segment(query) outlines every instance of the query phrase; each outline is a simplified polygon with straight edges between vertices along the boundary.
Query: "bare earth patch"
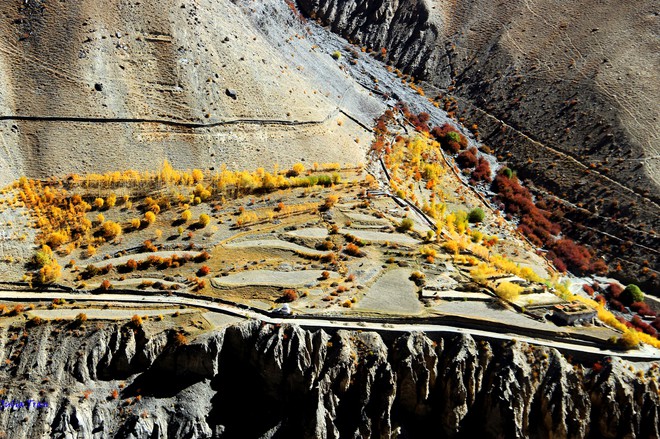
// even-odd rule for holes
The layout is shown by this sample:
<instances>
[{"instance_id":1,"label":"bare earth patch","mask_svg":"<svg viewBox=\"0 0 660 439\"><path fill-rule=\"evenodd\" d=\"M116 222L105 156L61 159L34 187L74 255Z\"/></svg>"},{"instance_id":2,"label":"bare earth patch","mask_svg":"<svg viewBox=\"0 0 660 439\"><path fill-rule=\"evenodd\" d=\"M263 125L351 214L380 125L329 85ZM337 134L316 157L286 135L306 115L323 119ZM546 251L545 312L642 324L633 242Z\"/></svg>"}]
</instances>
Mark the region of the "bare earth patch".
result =
<instances>
[{"instance_id":1,"label":"bare earth patch","mask_svg":"<svg viewBox=\"0 0 660 439\"><path fill-rule=\"evenodd\" d=\"M421 242L407 235L399 233L391 233L351 229L340 229L339 232L343 234L350 234L364 241L382 243L387 242L405 245L415 245Z\"/></svg>"},{"instance_id":2,"label":"bare earth patch","mask_svg":"<svg viewBox=\"0 0 660 439\"><path fill-rule=\"evenodd\" d=\"M235 242L224 245L230 248L257 248L272 249L287 250L301 255L322 256L329 253L306 247L293 243L276 239L270 240L252 240L239 242Z\"/></svg>"},{"instance_id":3,"label":"bare earth patch","mask_svg":"<svg viewBox=\"0 0 660 439\"><path fill-rule=\"evenodd\" d=\"M297 287L303 287L315 284L321 277L323 270L316 270L294 271L287 272L268 270L252 270L231 274L227 276L213 279L212 284L218 287L253 286L260 286ZM330 272L330 278L340 278L336 272Z\"/></svg>"},{"instance_id":4,"label":"bare earth patch","mask_svg":"<svg viewBox=\"0 0 660 439\"><path fill-rule=\"evenodd\" d=\"M287 235L303 238L317 238L321 239L328 236L328 232L326 228L306 228L304 229L300 229L288 232L287 231Z\"/></svg>"},{"instance_id":5,"label":"bare earth patch","mask_svg":"<svg viewBox=\"0 0 660 439\"><path fill-rule=\"evenodd\" d=\"M394 269L386 273L377 280L358 303L356 309L367 311L379 311L388 313L409 314L419 314L422 310L422 306L418 299L415 285L409 278L412 271L408 269Z\"/></svg>"},{"instance_id":6,"label":"bare earth patch","mask_svg":"<svg viewBox=\"0 0 660 439\"><path fill-rule=\"evenodd\" d=\"M153 256L161 258L169 258L175 255L182 257L187 255L193 258L200 254L199 252L181 251L159 251L157 252L152 252L133 254L115 258L107 259L95 263L89 264L99 268L112 264L114 267L125 264L130 259L137 261L146 260L148 257Z\"/></svg>"}]
</instances>

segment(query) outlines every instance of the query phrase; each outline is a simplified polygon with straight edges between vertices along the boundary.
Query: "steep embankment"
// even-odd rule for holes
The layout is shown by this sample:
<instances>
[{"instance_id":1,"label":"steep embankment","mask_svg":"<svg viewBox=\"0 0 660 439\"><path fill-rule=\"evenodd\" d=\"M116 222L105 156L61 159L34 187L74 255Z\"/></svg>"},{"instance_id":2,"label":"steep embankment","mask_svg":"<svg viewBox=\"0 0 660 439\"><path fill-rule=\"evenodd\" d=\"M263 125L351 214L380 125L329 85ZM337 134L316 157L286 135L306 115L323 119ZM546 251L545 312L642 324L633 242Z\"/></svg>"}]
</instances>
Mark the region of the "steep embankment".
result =
<instances>
[{"instance_id":1,"label":"steep embankment","mask_svg":"<svg viewBox=\"0 0 660 439\"><path fill-rule=\"evenodd\" d=\"M616 1L559 3L545 0L520 0L498 4L488 1L441 2L418 0L369 2L362 0L298 0L302 11L330 25L333 31L374 49L387 48L387 58L402 70L439 88L442 94L456 98L458 105L457 117L464 116L469 124L477 123L482 141L495 149L500 159L518 170L520 175L566 200L564 227L585 242L598 242L614 268L619 263L630 280L646 281L650 291L659 287L657 273L660 268L660 241L656 232L660 229L660 144L658 140L660 91L658 85L658 14L651 0L626 5ZM652 277L644 266L656 270L656 277Z\"/></svg>"},{"instance_id":2,"label":"steep embankment","mask_svg":"<svg viewBox=\"0 0 660 439\"><path fill-rule=\"evenodd\" d=\"M60 437L227 437L380 437L479 436L494 437L620 437L631 434L646 437L658 436L660 398L656 381L637 375L617 360L595 373L570 364L557 351L533 348L522 343L493 344L461 336L431 340L421 334L405 334L385 342L378 334L340 331L332 336L322 331L308 332L296 327L274 327L251 322L206 334L188 345L176 345L171 334L110 324L71 330L62 324L47 324L28 329L18 328L2 329L1 373L5 399L25 401L30 398L48 403L48 408L0 411L0 428L15 438Z\"/></svg>"}]
</instances>

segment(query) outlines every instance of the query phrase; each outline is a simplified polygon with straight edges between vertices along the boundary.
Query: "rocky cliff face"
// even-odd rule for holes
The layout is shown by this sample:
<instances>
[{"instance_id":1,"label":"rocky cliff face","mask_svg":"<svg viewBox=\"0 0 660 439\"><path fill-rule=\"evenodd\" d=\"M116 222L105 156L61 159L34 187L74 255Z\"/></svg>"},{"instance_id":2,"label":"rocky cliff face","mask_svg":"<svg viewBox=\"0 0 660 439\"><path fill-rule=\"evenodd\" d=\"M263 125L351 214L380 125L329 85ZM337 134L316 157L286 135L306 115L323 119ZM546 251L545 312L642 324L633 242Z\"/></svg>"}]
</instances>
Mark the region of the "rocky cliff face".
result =
<instances>
[{"instance_id":1,"label":"rocky cliff face","mask_svg":"<svg viewBox=\"0 0 660 439\"><path fill-rule=\"evenodd\" d=\"M615 1L586 1L563 3L548 0L493 2L488 0L443 2L430 0L298 0L303 12L330 25L332 30L358 43L379 50L385 47L389 61L411 75L439 88L438 93L456 100L456 117L464 117L467 125L477 124L481 140L496 151L500 159L524 177L570 203L565 203L564 229L585 242L602 242L601 250L615 266L619 262L628 278L624 281L646 282L647 290L658 290L658 279L643 271L643 265L660 271L660 255L655 250L660 244L656 231L660 225L660 167L658 133L660 115L657 52L658 13L651 0L628 5Z\"/></svg>"},{"instance_id":2,"label":"rocky cliff face","mask_svg":"<svg viewBox=\"0 0 660 439\"><path fill-rule=\"evenodd\" d=\"M493 344L466 336L439 337L432 340L420 333L406 334L385 340L375 333L305 331L295 326L277 327L250 322L207 334L186 345L176 345L167 332L151 333L115 324L72 330L60 324L2 330L2 369L3 399L46 401L48 408L0 410L0 430L12 438L73 437L117 438L216 437L445 437L658 437L660 394L656 382L615 359L597 373L572 365L555 350L540 349L517 343Z\"/></svg>"}]
</instances>

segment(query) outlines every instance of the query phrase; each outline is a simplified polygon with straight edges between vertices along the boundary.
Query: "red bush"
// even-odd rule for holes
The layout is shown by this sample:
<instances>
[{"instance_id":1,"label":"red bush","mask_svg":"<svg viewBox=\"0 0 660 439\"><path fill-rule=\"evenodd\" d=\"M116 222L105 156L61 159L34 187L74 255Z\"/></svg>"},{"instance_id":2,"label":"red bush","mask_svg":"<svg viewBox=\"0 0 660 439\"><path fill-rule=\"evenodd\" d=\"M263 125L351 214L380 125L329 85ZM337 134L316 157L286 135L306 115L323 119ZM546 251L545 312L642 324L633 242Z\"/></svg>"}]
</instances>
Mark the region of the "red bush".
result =
<instances>
[{"instance_id":1,"label":"red bush","mask_svg":"<svg viewBox=\"0 0 660 439\"><path fill-rule=\"evenodd\" d=\"M569 239L560 239L553 244L552 249L549 253L552 254L551 258L556 259L561 259L566 265L568 269L580 275L591 273L591 254L585 247L580 245Z\"/></svg>"},{"instance_id":2,"label":"red bush","mask_svg":"<svg viewBox=\"0 0 660 439\"><path fill-rule=\"evenodd\" d=\"M610 307L610 309L612 309L616 310L620 312L624 312L625 310L625 308L623 304L619 301L615 299L611 299L609 303Z\"/></svg>"},{"instance_id":3,"label":"red bush","mask_svg":"<svg viewBox=\"0 0 660 439\"><path fill-rule=\"evenodd\" d=\"M656 319L650 324L658 331L660 331L660 317L656 317Z\"/></svg>"},{"instance_id":4,"label":"red bush","mask_svg":"<svg viewBox=\"0 0 660 439\"><path fill-rule=\"evenodd\" d=\"M636 312L641 316L650 316L655 317L656 313L652 310L649 307L645 302L633 302L630 306L631 310Z\"/></svg>"},{"instance_id":5,"label":"red bush","mask_svg":"<svg viewBox=\"0 0 660 439\"><path fill-rule=\"evenodd\" d=\"M633 326L630 322L626 320L622 317L621 316L617 316L616 318L619 322L623 324L628 328L633 328Z\"/></svg>"},{"instance_id":6,"label":"red bush","mask_svg":"<svg viewBox=\"0 0 660 439\"><path fill-rule=\"evenodd\" d=\"M472 168L477 166L478 160L476 156L477 149L471 148L465 151L464 151L457 156L456 161L458 165L462 168Z\"/></svg>"},{"instance_id":7,"label":"red bush","mask_svg":"<svg viewBox=\"0 0 660 439\"><path fill-rule=\"evenodd\" d=\"M479 157L477 165L475 169L472 173L471 178L478 182L479 181L484 181L488 183L492 182L491 173L491 169L488 161L482 157Z\"/></svg>"},{"instance_id":8,"label":"red bush","mask_svg":"<svg viewBox=\"0 0 660 439\"><path fill-rule=\"evenodd\" d=\"M636 315L631 321L632 325L633 325L640 330L650 335L655 337L657 336L657 332L655 328L643 321L640 317Z\"/></svg>"},{"instance_id":9,"label":"red bush","mask_svg":"<svg viewBox=\"0 0 660 439\"><path fill-rule=\"evenodd\" d=\"M205 276L209 274L210 272L210 267L206 266L208 265L203 265L198 271L198 276Z\"/></svg>"},{"instance_id":10,"label":"red bush","mask_svg":"<svg viewBox=\"0 0 660 439\"><path fill-rule=\"evenodd\" d=\"M609 293L613 296L611 297L617 298L620 296L624 289L620 285L613 283L612 282L609 286Z\"/></svg>"},{"instance_id":11,"label":"red bush","mask_svg":"<svg viewBox=\"0 0 660 439\"><path fill-rule=\"evenodd\" d=\"M431 133L440 144L443 149L453 154L457 153L459 150L467 147L467 138L460 133L452 126L446 123L440 127L434 127L431 131Z\"/></svg>"}]
</instances>

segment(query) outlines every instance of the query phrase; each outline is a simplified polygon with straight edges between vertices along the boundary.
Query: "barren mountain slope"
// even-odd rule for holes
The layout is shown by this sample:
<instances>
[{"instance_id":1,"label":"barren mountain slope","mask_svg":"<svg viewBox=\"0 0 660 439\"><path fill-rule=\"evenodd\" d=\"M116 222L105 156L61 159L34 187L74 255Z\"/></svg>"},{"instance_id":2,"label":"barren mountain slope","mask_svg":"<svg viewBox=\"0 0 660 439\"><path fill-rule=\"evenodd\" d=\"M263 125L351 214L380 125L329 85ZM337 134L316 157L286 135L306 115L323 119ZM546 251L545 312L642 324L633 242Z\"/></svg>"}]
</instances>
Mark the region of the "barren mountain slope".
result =
<instances>
[{"instance_id":1,"label":"barren mountain slope","mask_svg":"<svg viewBox=\"0 0 660 439\"><path fill-rule=\"evenodd\" d=\"M448 107L469 124L477 124L482 141L493 148L501 160L517 170L519 175L546 189L561 199L565 230L586 242L598 243L614 264L621 264L629 281L644 281L649 289L658 289L659 252L657 231L660 227L660 207L658 119L660 115L659 61L658 12L652 1L626 3L611 1L558 2L546 0L484 1L371 1L299 0L303 12L330 25L332 30L364 46L387 50L387 58L405 72L427 82L426 93L432 96L431 85L438 87L437 93L458 103ZM643 274L647 264L656 271L655 278Z\"/></svg>"},{"instance_id":2,"label":"barren mountain slope","mask_svg":"<svg viewBox=\"0 0 660 439\"><path fill-rule=\"evenodd\" d=\"M24 174L35 177L74 172L95 172L119 169L156 169L166 157L178 167L212 168L224 164L237 168L291 164L303 160L310 162L360 162L367 142L360 146L354 141L364 130L338 112L338 106L366 114L366 122L382 111L382 105L349 82L329 54L306 50L294 56L294 45L286 42L303 31L284 3L256 6L272 9L271 14L283 13L280 31L267 35L250 24L245 10L229 1L133 2L119 0L62 2L31 0L11 0L0 4L0 75L0 184ZM308 73L315 68L323 71L324 75Z\"/></svg>"},{"instance_id":3,"label":"barren mountain slope","mask_svg":"<svg viewBox=\"0 0 660 439\"><path fill-rule=\"evenodd\" d=\"M625 182L632 171L639 177L627 184L646 191L648 179L655 179L656 197L660 162L658 132L660 90L657 85L659 67L658 12L652 1L630 3L610 1L559 2L551 0L518 0L510 2L472 1L369 1L301 0L303 10L333 24L333 29L377 49L384 47L389 48L389 58L416 77L423 78L444 89L455 84L455 94L470 99L473 103L550 146L559 146L573 155L594 161L622 158L626 160L613 166L611 170L625 173L620 180Z\"/></svg>"}]
</instances>

